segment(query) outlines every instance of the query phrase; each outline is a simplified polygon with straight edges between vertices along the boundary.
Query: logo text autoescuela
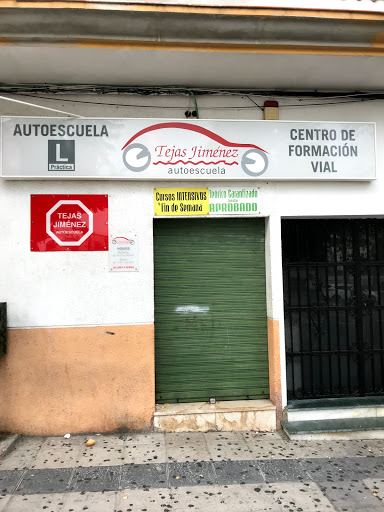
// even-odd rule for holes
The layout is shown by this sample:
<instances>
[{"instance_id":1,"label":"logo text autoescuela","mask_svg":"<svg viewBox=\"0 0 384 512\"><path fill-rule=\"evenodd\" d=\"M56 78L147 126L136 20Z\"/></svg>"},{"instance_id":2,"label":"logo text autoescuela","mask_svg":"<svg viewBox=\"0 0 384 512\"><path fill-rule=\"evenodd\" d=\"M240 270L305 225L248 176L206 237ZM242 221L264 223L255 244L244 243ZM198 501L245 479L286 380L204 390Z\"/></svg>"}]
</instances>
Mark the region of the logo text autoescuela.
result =
<instances>
[{"instance_id":1,"label":"logo text autoescuela","mask_svg":"<svg viewBox=\"0 0 384 512\"><path fill-rule=\"evenodd\" d=\"M109 137L108 131L106 125L86 124L82 124L62 124L56 125L52 124L16 124L14 129L13 136L32 136L55 137L57 136L62 137L103 137L101 136Z\"/></svg>"}]
</instances>

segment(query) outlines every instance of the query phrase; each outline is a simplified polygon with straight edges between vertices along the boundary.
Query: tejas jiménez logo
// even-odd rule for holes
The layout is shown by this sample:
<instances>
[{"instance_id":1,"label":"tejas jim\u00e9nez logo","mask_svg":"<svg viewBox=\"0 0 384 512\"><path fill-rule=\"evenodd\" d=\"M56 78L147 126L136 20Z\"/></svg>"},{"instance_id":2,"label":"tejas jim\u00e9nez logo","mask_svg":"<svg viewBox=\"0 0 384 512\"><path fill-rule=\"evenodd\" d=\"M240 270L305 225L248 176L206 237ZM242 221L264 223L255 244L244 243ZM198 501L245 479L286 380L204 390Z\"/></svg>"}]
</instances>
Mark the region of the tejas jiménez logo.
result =
<instances>
[{"instance_id":1,"label":"tejas jim\u00e9nez logo","mask_svg":"<svg viewBox=\"0 0 384 512\"><path fill-rule=\"evenodd\" d=\"M146 127L132 136L122 148L123 154L123 161L126 168L133 172L141 172L145 170L151 165L161 165L172 166L181 164L186 165L216 165L220 164L240 167L244 173L252 177L258 177L265 173L268 167L268 158L265 150L253 144L242 144L229 141L209 130L198 125L180 122L164 122ZM203 146L191 145L187 139L187 144L179 147L175 145L159 144L152 151L145 145L138 141L140 137L150 132L170 129L184 130L202 135L209 139L209 144ZM210 147L213 141L215 146Z\"/></svg>"}]
</instances>

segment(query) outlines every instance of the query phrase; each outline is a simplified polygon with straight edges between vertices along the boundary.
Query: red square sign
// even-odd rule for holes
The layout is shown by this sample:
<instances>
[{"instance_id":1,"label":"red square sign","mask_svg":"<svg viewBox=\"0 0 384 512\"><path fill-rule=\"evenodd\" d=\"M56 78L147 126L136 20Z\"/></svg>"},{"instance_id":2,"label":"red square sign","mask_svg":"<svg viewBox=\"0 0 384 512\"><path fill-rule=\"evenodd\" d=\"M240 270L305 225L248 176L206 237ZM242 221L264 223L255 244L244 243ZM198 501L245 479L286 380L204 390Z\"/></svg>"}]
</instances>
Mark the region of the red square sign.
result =
<instances>
[{"instance_id":1,"label":"red square sign","mask_svg":"<svg viewBox=\"0 0 384 512\"><path fill-rule=\"evenodd\" d=\"M108 251L108 195L31 195L31 250L35 252L44 251Z\"/></svg>"}]
</instances>

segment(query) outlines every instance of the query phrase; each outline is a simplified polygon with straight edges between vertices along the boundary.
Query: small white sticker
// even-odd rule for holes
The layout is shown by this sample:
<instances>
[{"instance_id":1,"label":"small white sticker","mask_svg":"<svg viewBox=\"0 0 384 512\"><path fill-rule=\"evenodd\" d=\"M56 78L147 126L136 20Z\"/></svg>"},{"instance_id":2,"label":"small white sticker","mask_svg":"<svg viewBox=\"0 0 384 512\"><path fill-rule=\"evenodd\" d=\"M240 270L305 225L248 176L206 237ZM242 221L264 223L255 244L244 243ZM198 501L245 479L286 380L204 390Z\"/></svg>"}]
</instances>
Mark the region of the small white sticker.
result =
<instances>
[{"instance_id":1,"label":"small white sticker","mask_svg":"<svg viewBox=\"0 0 384 512\"><path fill-rule=\"evenodd\" d=\"M139 239L137 234L125 233L126 234L110 235L109 252L109 270L115 272L121 272L138 271L139 269L138 261L139 247Z\"/></svg>"}]
</instances>

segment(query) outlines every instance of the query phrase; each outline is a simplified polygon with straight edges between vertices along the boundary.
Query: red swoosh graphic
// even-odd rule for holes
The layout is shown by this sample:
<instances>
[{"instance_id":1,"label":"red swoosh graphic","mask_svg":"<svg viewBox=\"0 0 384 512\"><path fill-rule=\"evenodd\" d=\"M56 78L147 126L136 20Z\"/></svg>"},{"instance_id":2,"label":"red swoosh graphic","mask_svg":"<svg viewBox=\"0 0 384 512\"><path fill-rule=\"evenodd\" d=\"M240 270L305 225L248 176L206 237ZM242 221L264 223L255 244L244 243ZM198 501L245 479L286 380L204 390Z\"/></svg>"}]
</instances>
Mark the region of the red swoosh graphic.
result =
<instances>
[{"instance_id":1,"label":"red swoosh graphic","mask_svg":"<svg viewBox=\"0 0 384 512\"><path fill-rule=\"evenodd\" d=\"M153 162L153 165L163 164L164 165L174 165L180 163L184 163L182 164L187 165L189 163L194 164L192 165L204 164L208 165L212 164L217 165L215 164L223 163L227 165L238 165L238 162L227 162L223 160L222 160L215 162L207 162L203 161L195 162L188 160L190 161L177 160L179 161L173 162L164 162L160 161L156 162Z\"/></svg>"},{"instance_id":2,"label":"red swoosh graphic","mask_svg":"<svg viewBox=\"0 0 384 512\"><path fill-rule=\"evenodd\" d=\"M168 123L161 123L147 127L135 134L122 148L123 150L136 139L140 136L146 133L156 130L168 128L175 128L187 130L196 132L204 135L208 137L222 145L229 147L241 147L254 148L262 151L268 153L260 147L252 144L242 144L234 143L230 142L211 131L207 129L200 126L186 123L176 122L170 122Z\"/></svg>"}]
</instances>

